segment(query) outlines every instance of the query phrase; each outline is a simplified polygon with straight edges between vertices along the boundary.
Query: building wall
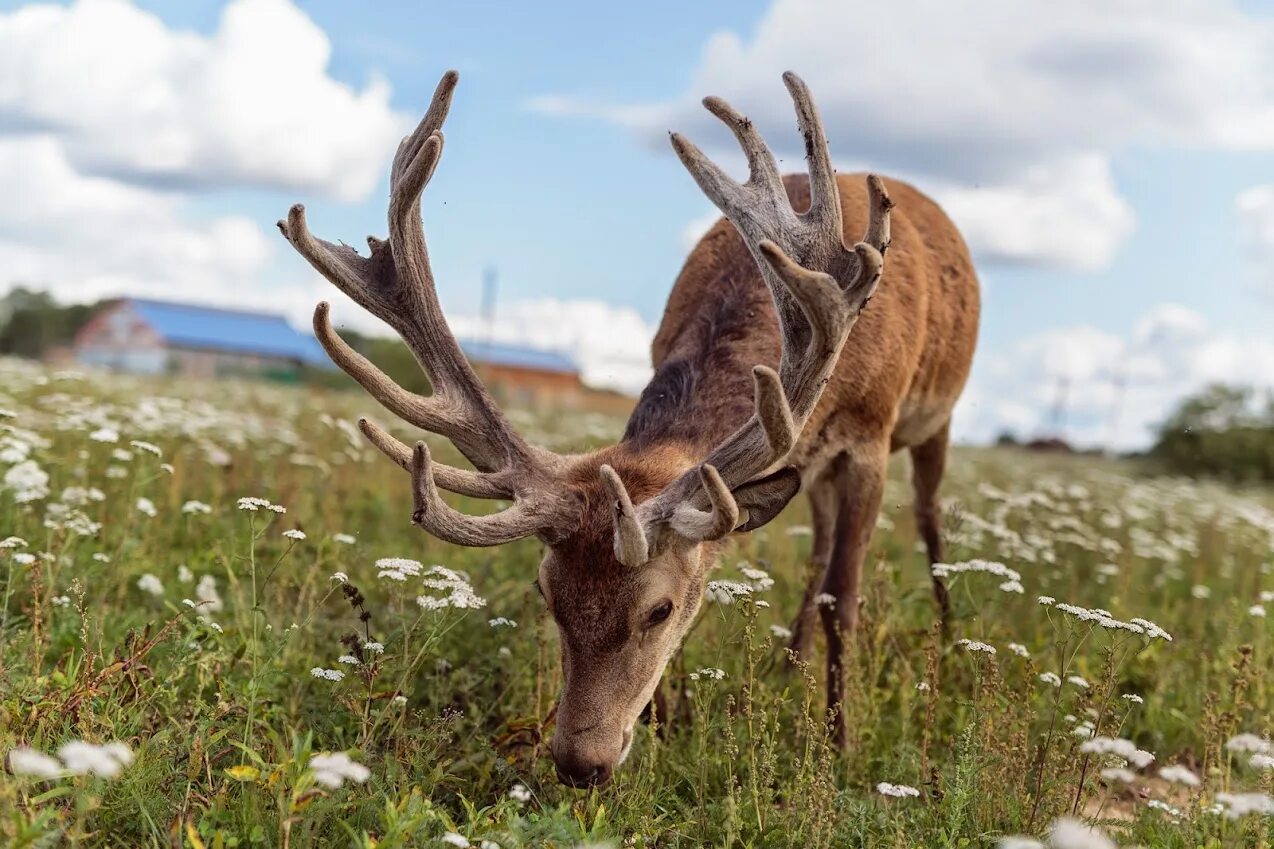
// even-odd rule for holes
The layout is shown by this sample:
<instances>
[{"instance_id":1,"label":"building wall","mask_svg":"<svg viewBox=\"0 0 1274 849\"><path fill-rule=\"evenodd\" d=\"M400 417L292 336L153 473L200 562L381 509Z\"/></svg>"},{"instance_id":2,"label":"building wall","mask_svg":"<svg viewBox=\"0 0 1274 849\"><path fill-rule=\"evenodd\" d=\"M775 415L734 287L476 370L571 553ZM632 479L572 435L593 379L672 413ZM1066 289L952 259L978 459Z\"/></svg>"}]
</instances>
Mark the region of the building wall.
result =
<instances>
[{"instance_id":1,"label":"building wall","mask_svg":"<svg viewBox=\"0 0 1274 849\"><path fill-rule=\"evenodd\" d=\"M532 409L576 409L581 406L584 390L578 374L562 372L521 368L507 365L483 363L475 363L475 370L497 400L511 406Z\"/></svg>"}]
</instances>

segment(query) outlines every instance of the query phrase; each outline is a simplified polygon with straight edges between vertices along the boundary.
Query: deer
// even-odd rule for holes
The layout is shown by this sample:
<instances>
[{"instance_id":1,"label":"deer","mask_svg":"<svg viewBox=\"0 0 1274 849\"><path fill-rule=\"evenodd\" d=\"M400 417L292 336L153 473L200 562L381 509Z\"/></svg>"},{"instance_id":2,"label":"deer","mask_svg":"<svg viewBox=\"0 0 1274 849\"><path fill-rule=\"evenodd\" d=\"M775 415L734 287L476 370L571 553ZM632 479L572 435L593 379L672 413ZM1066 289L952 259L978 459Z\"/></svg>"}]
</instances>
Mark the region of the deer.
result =
<instances>
[{"instance_id":1,"label":"deer","mask_svg":"<svg viewBox=\"0 0 1274 849\"><path fill-rule=\"evenodd\" d=\"M410 475L413 523L440 541L461 546L498 546L534 536L544 551L535 583L558 630L562 681L550 751L560 781L580 788L605 784L630 752L635 726L696 619L709 575L730 538L765 526L803 489L813 516L809 577L790 645L794 657L810 658L818 620L825 634L829 734L843 748L848 719L843 713L846 644L857 626L860 576L882 499L888 457L905 447L911 454L916 523L931 562L943 560L938 491L946 460L952 411L969 375L979 321L979 286L967 246L939 205L903 181L835 173L821 120L806 84L792 72L784 74L803 141L808 173L784 176L755 125L721 98L708 97L703 106L731 130L745 155L750 176L739 183L680 134L670 134L671 147L722 217L692 249L673 286L652 346L653 373L617 443L585 454L560 454L527 442L513 427L470 365L442 313L424 239L421 199L444 150L443 126L459 79L453 70L444 74L420 123L399 145L391 166L387 240L369 236L367 254L311 235L300 203L277 225L288 242L326 279L401 336L431 380L429 396L403 390L334 331L326 301L314 310L314 332L332 360L389 412L415 427L450 441L473 468L437 462L423 439L409 446L366 417L357 424L368 442ZM494 513L471 516L451 506L439 492L507 503ZM949 603L942 582L934 578L934 594L945 622Z\"/></svg>"}]
</instances>

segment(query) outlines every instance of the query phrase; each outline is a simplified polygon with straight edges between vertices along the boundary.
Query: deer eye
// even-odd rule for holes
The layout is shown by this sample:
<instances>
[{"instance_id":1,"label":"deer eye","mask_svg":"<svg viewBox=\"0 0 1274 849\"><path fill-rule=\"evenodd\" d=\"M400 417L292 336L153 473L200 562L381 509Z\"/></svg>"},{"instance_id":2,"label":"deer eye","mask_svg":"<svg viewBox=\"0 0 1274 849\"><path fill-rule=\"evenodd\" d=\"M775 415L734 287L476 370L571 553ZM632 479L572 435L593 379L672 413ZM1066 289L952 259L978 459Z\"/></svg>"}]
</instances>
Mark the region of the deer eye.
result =
<instances>
[{"instance_id":1,"label":"deer eye","mask_svg":"<svg viewBox=\"0 0 1274 849\"><path fill-rule=\"evenodd\" d=\"M667 620L671 614L674 604L670 601L665 601L652 610L648 618L647 627L651 627L659 624Z\"/></svg>"}]
</instances>

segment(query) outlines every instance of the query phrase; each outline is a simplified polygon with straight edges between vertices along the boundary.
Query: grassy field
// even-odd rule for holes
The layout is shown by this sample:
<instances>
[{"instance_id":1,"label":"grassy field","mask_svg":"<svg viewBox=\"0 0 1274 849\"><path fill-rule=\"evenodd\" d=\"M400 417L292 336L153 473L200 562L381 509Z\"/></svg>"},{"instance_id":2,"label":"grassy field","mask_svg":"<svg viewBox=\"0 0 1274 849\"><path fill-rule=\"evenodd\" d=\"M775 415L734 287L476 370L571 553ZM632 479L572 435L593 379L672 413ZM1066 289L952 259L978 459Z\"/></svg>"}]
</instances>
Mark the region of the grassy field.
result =
<instances>
[{"instance_id":1,"label":"grassy field","mask_svg":"<svg viewBox=\"0 0 1274 849\"><path fill-rule=\"evenodd\" d=\"M251 384L188 385L52 373L0 362L0 540L0 596L0 845L170 847L630 846L987 847L1012 834L1047 841L1051 823L1073 814L1124 847L1269 846L1274 716L1274 513L1269 495L1146 477L1114 462L959 449L944 489L950 560L970 564L950 577L956 614L948 641L936 632L926 564L916 545L904 463L895 465L868 566L848 688L852 743L844 756L825 745L821 668L792 668L783 657L785 629L799 599L810 540L804 503L730 547L716 577L752 583L753 592L726 605L712 600L665 680L670 714L640 728L632 756L608 787L583 793L558 786L546 750L558 680L556 634L532 585L539 553L534 541L492 550L460 550L427 538L409 524L408 480L361 441L352 422L362 412L390 421L355 392L325 394ZM531 439L576 449L614 437L621 423L593 418L549 421L518 417ZM1108 846L1064 820L1053 837L1055 847ZM455 604L427 611L415 599L450 594ZM740 564L767 570L773 581L744 578Z\"/></svg>"}]
</instances>

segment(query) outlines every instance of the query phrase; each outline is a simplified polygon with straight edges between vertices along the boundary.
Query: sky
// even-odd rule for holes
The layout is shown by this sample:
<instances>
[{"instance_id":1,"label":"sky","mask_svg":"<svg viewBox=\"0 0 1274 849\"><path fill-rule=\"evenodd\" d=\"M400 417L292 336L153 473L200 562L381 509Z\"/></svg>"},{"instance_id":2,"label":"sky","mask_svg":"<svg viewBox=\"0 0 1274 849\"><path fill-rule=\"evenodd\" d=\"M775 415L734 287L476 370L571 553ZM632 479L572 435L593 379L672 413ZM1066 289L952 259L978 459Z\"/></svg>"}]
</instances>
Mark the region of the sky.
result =
<instances>
[{"instance_id":1,"label":"sky","mask_svg":"<svg viewBox=\"0 0 1274 849\"><path fill-rule=\"evenodd\" d=\"M384 235L388 164L400 136L420 117L443 70L455 67L462 77L446 130L446 152L424 199L425 228L441 299L458 336L492 332L501 340L567 351L592 383L636 391L649 375L649 342L685 253L717 215L668 148L668 130L684 132L735 174L743 165L730 137L698 103L707 94L723 96L755 120L781 160L803 165L781 72L793 69L807 80L822 112L837 166L905 178L943 204L969 241L983 286L985 304L974 372L956 415L957 438L985 442L1006 429L1026 438L1058 432L1077 444L1139 448L1180 398L1214 380L1274 388L1274 1L1016 0L854 2L787 0L636 4L243 0L0 2L0 288L34 284L69 302L132 294L277 311L305 328L317 300L331 300L337 326L388 333L310 269L273 228L293 202L304 202L315 234L358 245L368 233ZM493 327L479 319L484 270L497 272L499 297Z\"/></svg>"}]
</instances>

